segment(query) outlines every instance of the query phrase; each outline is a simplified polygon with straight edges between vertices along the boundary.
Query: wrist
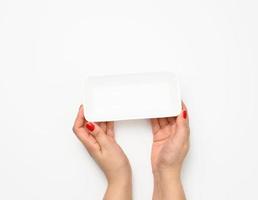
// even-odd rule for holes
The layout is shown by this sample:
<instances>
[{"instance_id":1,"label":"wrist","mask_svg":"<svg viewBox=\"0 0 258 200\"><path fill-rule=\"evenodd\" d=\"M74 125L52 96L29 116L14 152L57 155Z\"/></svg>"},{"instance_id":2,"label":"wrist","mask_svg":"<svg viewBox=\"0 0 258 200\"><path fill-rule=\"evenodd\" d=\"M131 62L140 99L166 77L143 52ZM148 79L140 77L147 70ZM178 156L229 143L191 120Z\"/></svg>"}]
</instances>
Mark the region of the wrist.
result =
<instances>
[{"instance_id":1,"label":"wrist","mask_svg":"<svg viewBox=\"0 0 258 200\"><path fill-rule=\"evenodd\" d=\"M108 179L108 183L106 193L104 199L107 200L111 199L114 200L121 200L119 199L127 200L131 200L132 198L132 180L131 176L121 176L120 178L110 179Z\"/></svg>"},{"instance_id":2,"label":"wrist","mask_svg":"<svg viewBox=\"0 0 258 200\"><path fill-rule=\"evenodd\" d=\"M132 177L131 172L129 169L127 172L123 173L116 173L112 176L107 176L107 180L109 186L114 185L127 186L131 184L132 182Z\"/></svg>"},{"instance_id":3,"label":"wrist","mask_svg":"<svg viewBox=\"0 0 258 200\"><path fill-rule=\"evenodd\" d=\"M181 172L176 170L177 171L171 170L159 170L161 171L157 171L153 172L154 182L157 183L157 182L167 184L181 183Z\"/></svg>"},{"instance_id":4,"label":"wrist","mask_svg":"<svg viewBox=\"0 0 258 200\"><path fill-rule=\"evenodd\" d=\"M153 171L154 180L156 178L164 180L168 180L179 181L181 180L181 167L179 166L177 167L159 167L158 169L154 170Z\"/></svg>"},{"instance_id":5,"label":"wrist","mask_svg":"<svg viewBox=\"0 0 258 200\"><path fill-rule=\"evenodd\" d=\"M180 171L170 169L172 170L160 170L153 172L154 179L154 183L153 200L157 200L161 199L165 200L176 199L185 199L180 175ZM176 198L178 197L183 197L181 198Z\"/></svg>"},{"instance_id":6,"label":"wrist","mask_svg":"<svg viewBox=\"0 0 258 200\"><path fill-rule=\"evenodd\" d=\"M122 178L111 179L107 180L109 188L110 186L123 187L127 187L131 185L132 183L132 178L130 177L120 177Z\"/></svg>"}]
</instances>

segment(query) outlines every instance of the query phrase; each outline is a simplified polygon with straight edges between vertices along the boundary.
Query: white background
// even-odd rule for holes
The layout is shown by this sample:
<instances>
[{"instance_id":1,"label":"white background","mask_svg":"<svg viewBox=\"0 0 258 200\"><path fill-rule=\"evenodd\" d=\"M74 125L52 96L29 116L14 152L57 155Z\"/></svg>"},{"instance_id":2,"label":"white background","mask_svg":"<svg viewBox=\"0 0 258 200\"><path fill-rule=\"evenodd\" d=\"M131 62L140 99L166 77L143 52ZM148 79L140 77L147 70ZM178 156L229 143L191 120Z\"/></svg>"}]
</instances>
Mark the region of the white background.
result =
<instances>
[{"instance_id":1,"label":"white background","mask_svg":"<svg viewBox=\"0 0 258 200\"><path fill-rule=\"evenodd\" d=\"M123 1L47 0L43 1L27 0L0 0L0 199L9 200L23 199L28 200L72 200L94 200L101 199L105 190L106 183L103 175L71 131L72 124L82 98L84 77L89 74L100 75L104 74L167 71L176 72L180 79L183 98L188 106L191 123L191 149L186 160L183 175L184 187L189 200L229 200L258 199L257 187L258 183L258 130L257 126L258 76L258 6L256 0L178 1L148 1L141 0ZM116 122L116 132L118 141L129 157L133 169L134 199L145 200L151 199L152 191L152 178L150 164L151 132L148 120Z\"/></svg>"}]
</instances>

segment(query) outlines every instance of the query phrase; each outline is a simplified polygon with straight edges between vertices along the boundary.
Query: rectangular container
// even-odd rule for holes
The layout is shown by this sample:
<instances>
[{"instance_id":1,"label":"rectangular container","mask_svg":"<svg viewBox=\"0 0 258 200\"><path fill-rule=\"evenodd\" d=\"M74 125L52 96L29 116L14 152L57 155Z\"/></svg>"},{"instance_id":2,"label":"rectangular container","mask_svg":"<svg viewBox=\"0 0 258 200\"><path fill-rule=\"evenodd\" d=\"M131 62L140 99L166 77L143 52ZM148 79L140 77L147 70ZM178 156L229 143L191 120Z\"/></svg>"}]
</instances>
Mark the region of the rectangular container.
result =
<instances>
[{"instance_id":1,"label":"rectangular container","mask_svg":"<svg viewBox=\"0 0 258 200\"><path fill-rule=\"evenodd\" d=\"M85 86L84 102L85 118L89 121L95 122L106 121L112 121L133 119L156 118L175 116L179 115L181 111L181 101L179 85L177 78L173 73L165 72L161 72L157 73L152 73L130 74L120 75L98 76L91 76L86 79Z\"/></svg>"}]
</instances>

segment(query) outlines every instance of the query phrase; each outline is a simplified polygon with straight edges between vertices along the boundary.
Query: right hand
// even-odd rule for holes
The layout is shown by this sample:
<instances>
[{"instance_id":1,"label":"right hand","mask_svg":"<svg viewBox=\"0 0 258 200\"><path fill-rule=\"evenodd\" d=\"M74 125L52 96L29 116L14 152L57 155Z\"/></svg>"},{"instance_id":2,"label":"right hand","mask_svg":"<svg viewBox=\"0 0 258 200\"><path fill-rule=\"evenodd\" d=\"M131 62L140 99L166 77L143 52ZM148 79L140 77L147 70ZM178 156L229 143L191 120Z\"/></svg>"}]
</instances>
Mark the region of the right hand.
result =
<instances>
[{"instance_id":1,"label":"right hand","mask_svg":"<svg viewBox=\"0 0 258 200\"><path fill-rule=\"evenodd\" d=\"M182 107L182 111L180 115L176 117L163 118L155 119L151 119L152 129L153 134L152 157L152 166L153 172L168 171L172 171L176 173L180 173L183 161L188 151L189 147L189 135L190 131L189 126L189 122L187 114L187 108L183 103Z\"/></svg>"},{"instance_id":2,"label":"right hand","mask_svg":"<svg viewBox=\"0 0 258 200\"><path fill-rule=\"evenodd\" d=\"M186 106L183 103L182 110L180 115L176 117L153 119L151 121L153 133L152 158L152 167L154 178L154 185L153 200L171 200L169 199L186 200L180 176L183 161L188 151L189 147L189 134L190 132Z\"/></svg>"}]
</instances>

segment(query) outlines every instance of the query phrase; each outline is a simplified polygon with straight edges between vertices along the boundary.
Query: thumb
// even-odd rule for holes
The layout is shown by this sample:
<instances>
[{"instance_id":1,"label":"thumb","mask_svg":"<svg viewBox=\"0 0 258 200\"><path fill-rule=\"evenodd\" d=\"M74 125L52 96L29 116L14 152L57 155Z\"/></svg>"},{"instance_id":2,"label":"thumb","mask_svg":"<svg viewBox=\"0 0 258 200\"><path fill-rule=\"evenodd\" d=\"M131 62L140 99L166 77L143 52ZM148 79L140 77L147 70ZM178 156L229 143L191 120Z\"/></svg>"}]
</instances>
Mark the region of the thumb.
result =
<instances>
[{"instance_id":1,"label":"thumb","mask_svg":"<svg viewBox=\"0 0 258 200\"><path fill-rule=\"evenodd\" d=\"M95 123L91 122L87 122L86 124L86 128L87 128L90 134L94 136L97 142L98 142L101 147L107 147L109 143L108 137L107 136L103 130L102 130L100 126L99 126Z\"/></svg>"},{"instance_id":2,"label":"thumb","mask_svg":"<svg viewBox=\"0 0 258 200\"><path fill-rule=\"evenodd\" d=\"M176 119L176 123L178 127L179 128L188 128L189 126L189 120L188 111L186 105L185 106L184 102L182 102L182 110L179 116L178 115Z\"/></svg>"},{"instance_id":3,"label":"thumb","mask_svg":"<svg viewBox=\"0 0 258 200\"><path fill-rule=\"evenodd\" d=\"M189 136L190 132L189 126L188 115L187 109L184 103L182 103L182 109L181 113L176 119L176 133L174 139L173 137L173 141L177 141L177 144L182 144L186 141Z\"/></svg>"}]
</instances>

